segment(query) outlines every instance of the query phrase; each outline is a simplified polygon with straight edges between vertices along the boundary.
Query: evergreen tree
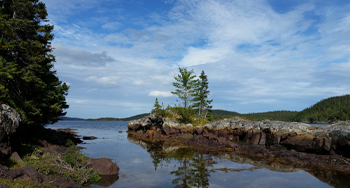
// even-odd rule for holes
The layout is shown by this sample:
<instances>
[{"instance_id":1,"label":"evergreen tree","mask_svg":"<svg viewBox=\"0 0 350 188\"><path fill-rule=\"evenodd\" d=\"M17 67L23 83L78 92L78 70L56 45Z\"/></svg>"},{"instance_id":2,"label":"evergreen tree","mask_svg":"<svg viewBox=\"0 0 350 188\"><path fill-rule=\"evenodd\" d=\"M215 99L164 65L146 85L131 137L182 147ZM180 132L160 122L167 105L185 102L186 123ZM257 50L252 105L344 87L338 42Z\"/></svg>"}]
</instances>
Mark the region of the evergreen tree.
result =
<instances>
[{"instance_id":1,"label":"evergreen tree","mask_svg":"<svg viewBox=\"0 0 350 188\"><path fill-rule=\"evenodd\" d=\"M157 111L161 109L161 105L159 103L157 98L156 98L154 106L153 105L154 109L151 111L153 112Z\"/></svg>"},{"instance_id":2,"label":"evergreen tree","mask_svg":"<svg viewBox=\"0 0 350 188\"><path fill-rule=\"evenodd\" d=\"M189 71L188 72L187 68L183 67L184 68L179 68L180 74L179 73L177 77L174 77L176 81L177 82L173 82L173 87L174 85L177 89L173 92L170 93L175 94L178 96L178 97L184 101L184 106L185 108L189 106L189 102L190 102L195 91L197 80L195 80L196 75L193 75L194 71L193 70Z\"/></svg>"},{"instance_id":3,"label":"evergreen tree","mask_svg":"<svg viewBox=\"0 0 350 188\"><path fill-rule=\"evenodd\" d=\"M8 104L17 110L21 115L22 121L27 125L43 125L47 123L56 122L60 116L65 115L64 109L68 108L65 97L68 91L68 86L57 78L55 69L53 71L53 64L55 57L51 54L52 50L50 45L54 35L52 34L53 26L46 23L47 11L44 3L34 0L0 0L0 9L1 7L0 21L0 101Z\"/></svg>"},{"instance_id":4,"label":"evergreen tree","mask_svg":"<svg viewBox=\"0 0 350 188\"><path fill-rule=\"evenodd\" d=\"M210 92L208 89L208 83L207 74L206 76L203 70L200 76L199 75L199 79L197 82L197 86L195 90L193 101L194 101L193 107L198 109L198 112L199 116L205 117L208 110L209 110L213 107L209 104L214 100L208 100L209 92Z\"/></svg>"}]
</instances>

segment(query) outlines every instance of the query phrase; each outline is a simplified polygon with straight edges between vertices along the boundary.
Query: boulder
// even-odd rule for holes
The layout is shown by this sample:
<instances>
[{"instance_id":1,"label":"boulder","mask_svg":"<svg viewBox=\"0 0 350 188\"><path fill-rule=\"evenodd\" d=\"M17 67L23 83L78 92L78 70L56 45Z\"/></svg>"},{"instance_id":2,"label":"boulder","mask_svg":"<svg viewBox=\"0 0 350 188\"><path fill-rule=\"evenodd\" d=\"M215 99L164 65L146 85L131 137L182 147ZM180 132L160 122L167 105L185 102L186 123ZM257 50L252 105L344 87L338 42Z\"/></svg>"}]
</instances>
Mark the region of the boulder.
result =
<instances>
[{"instance_id":1,"label":"boulder","mask_svg":"<svg viewBox=\"0 0 350 188\"><path fill-rule=\"evenodd\" d=\"M43 181L42 177L37 170L33 167L29 165L19 169L7 170L9 169L5 170L1 171L1 172L5 178L8 178L12 180L19 179L31 179L34 181L38 182L42 182Z\"/></svg>"},{"instance_id":2,"label":"boulder","mask_svg":"<svg viewBox=\"0 0 350 188\"><path fill-rule=\"evenodd\" d=\"M96 170L102 175L118 175L119 173L119 167L114 163L113 163L111 159L105 158L101 158L97 159L92 159L88 162L87 166L92 168Z\"/></svg>"},{"instance_id":3,"label":"boulder","mask_svg":"<svg viewBox=\"0 0 350 188\"><path fill-rule=\"evenodd\" d=\"M15 160L19 162L22 162L22 160L20 156L19 156L17 152L13 152L10 157L10 158Z\"/></svg>"},{"instance_id":4,"label":"boulder","mask_svg":"<svg viewBox=\"0 0 350 188\"><path fill-rule=\"evenodd\" d=\"M17 127L18 128L21 121L20 115L13 109L9 106L5 104L1 104L0 107L0 157L8 157L12 152L12 150L10 142L10 135L15 132L16 132Z\"/></svg>"}]
</instances>

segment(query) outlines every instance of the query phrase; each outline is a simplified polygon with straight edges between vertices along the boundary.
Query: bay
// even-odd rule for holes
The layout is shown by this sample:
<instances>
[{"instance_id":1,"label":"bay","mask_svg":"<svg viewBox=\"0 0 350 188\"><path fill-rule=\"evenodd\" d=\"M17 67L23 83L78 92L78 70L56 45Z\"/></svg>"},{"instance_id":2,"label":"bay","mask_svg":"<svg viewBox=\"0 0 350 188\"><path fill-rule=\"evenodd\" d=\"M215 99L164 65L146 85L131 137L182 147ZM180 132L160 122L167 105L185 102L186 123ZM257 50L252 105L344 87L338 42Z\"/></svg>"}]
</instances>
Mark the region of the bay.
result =
<instances>
[{"instance_id":1,"label":"bay","mask_svg":"<svg viewBox=\"0 0 350 188\"><path fill-rule=\"evenodd\" d=\"M110 178L106 180L98 185L91 185L91 187L195 187L280 187L284 188L301 187L316 187L320 188L333 187L334 185L326 183L307 172L303 170L287 167L259 165L260 161L252 161L246 160L237 156L211 156L197 153L188 148L169 147L165 148L159 145L140 141L127 134L127 126L128 122L114 121L60 121L52 125L46 126L49 128L74 128L79 136L94 136L98 138L94 140L86 140L80 146L85 147L82 151L90 157L97 158L107 157L111 159L120 167L119 176ZM344 181L348 181L341 178L332 181L340 182L344 186ZM312 174L316 174L320 172L312 172Z\"/></svg>"}]
</instances>

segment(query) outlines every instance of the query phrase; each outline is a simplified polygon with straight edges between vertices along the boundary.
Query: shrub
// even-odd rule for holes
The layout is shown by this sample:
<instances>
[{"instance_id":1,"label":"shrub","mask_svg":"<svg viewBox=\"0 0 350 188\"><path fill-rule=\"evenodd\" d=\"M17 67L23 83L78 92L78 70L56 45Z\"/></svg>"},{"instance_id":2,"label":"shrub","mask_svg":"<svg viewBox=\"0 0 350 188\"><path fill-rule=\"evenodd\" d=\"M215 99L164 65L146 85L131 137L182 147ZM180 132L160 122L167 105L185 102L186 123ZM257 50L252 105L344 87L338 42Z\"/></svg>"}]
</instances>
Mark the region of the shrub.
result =
<instances>
[{"instance_id":1,"label":"shrub","mask_svg":"<svg viewBox=\"0 0 350 188\"><path fill-rule=\"evenodd\" d=\"M28 155L24 158L25 165L30 165L37 169L39 173L43 173L47 175L60 176L68 177L77 182L81 184L89 182L96 182L100 180L100 176L96 171L91 168L86 167L86 162L87 164L88 157L84 154L77 148L75 147L74 143L69 139L66 144L69 147L64 154L59 153L53 149L49 148L45 148L35 149L32 154Z\"/></svg>"}]
</instances>

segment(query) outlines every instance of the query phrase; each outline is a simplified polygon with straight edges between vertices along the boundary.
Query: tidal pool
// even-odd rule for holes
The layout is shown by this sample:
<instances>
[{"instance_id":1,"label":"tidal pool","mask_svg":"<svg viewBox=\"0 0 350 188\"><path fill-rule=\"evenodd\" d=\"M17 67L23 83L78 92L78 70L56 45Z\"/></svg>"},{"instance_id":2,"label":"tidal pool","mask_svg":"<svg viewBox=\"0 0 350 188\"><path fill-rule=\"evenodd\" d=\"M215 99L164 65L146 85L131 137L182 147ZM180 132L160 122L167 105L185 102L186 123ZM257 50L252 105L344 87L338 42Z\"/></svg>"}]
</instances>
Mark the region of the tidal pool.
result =
<instances>
[{"instance_id":1,"label":"tidal pool","mask_svg":"<svg viewBox=\"0 0 350 188\"><path fill-rule=\"evenodd\" d=\"M55 124L46 126L49 128L75 128L79 136L94 136L98 138L94 140L87 140L79 146L84 147L83 152L87 154L89 157L98 158L104 157L112 159L120 167L119 176L104 177L102 181L97 185L91 185L91 187L202 187L280 187L284 188L305 187L315 187L319 188L328 187L350 187L349 178L339 173L324 171L316 171L296 169L289 166L285 167L274 163L267 164L262 161L256 161L239 156L225 155L212 156L196 152L189 148L176 146L169 142L156 142L156 143L141 141L126 132L128 122L118 122L60 121Z\"/></svg>"}]
</instances>

